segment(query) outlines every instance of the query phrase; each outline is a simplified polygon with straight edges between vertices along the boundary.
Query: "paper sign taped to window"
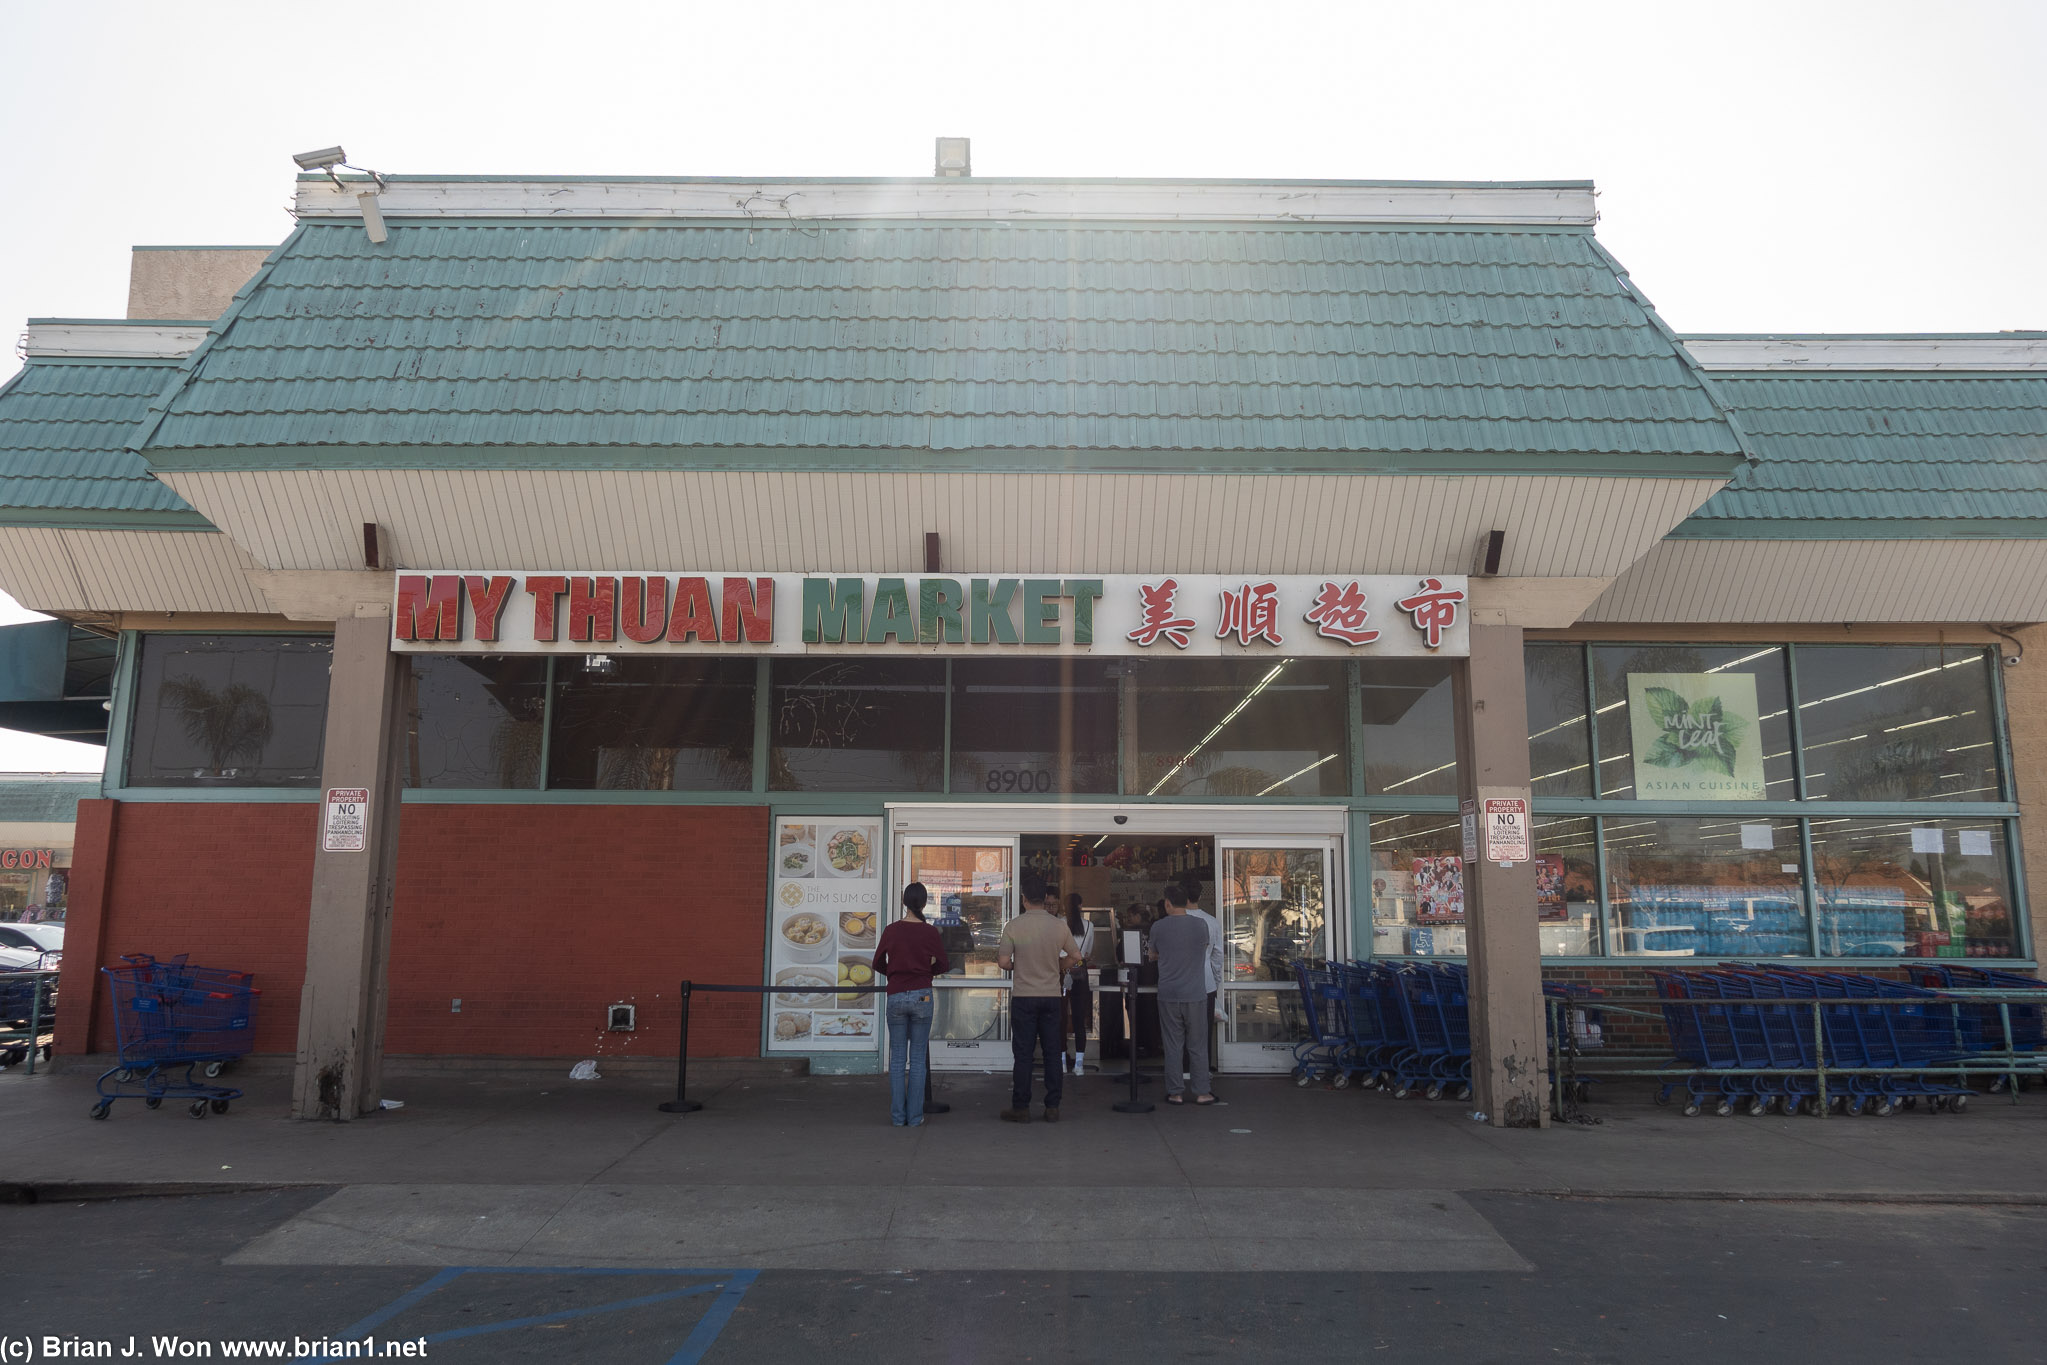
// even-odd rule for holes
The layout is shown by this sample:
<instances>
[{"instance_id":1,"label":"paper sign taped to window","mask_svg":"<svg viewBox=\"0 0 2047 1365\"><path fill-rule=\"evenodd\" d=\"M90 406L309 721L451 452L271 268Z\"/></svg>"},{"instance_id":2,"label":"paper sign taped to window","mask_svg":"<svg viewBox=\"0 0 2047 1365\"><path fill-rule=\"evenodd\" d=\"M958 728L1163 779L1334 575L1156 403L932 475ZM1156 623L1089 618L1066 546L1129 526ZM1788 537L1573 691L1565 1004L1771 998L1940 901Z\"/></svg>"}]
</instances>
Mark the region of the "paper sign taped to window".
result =
<instances>
[{"instance_id":1,"label":"paper sign taped to window","mask_svg":"<svg viewBox=\"0 0 2047 1365\"><path fill-rule=\"evenodd\" d=\"M1932 853L1936 854L1944 852L1944 831L1938 827L1913 827L1911 831L1911 845L1913 853Z\"/></svg>"},{"instance_id":2,"label":"paper sign taped to window","mask_svg":"<svg viewBox=\"0 0 2047 1365\"><path fill-rule=\"evenodd\" d=\"M1993 851L1991 833L1987 830L1962 830L1958 832L1960 853L1965 856L1991 856Z\"/></svg>"},{"instance_id":3,"label":"paper sign taped to window","mask_svg":"<svg viewBox=\"0 0 2047 1365\"><path fill-rule=\"evenodd\" d=\"M1774 847L1774 830L1771 825L1764 823L1745 823L1740 826L1741 847L1746 850L1768 850Z\"/></svg>"}]
</instances>

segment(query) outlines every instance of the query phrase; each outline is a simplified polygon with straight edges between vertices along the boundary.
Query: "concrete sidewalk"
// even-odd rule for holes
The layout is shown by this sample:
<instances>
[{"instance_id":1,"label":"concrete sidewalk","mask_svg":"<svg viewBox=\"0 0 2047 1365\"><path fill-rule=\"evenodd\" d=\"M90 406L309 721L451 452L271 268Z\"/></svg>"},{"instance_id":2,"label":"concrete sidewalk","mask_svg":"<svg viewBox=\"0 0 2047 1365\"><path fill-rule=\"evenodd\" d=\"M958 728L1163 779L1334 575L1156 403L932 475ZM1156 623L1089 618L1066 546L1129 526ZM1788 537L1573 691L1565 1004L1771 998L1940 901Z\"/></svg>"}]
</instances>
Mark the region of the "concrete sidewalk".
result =
<instances>
[{"instance_id":1,"label":"concrete sidewalk","mask_svg":"<svg viewBox=\"0 0 2047 1365\"><path fill-rule=\"evenodd\" d=\"M7 1133L5 1181L55 1199L104 1191L284 1184L337 1188L329 1199L237 1253L250 1264L709 1264L864 1269L895 1267L1202 1269L1518 1269L1526 1265L1459 1196L1478 1190L1588 1195L2047 1203L2047 1098L1981 1096L1963 1116L1908 1111L1886 1118L1685 1117L1649 1104L1645 1088L1588 1106L1601 1124L1502 1132L1468 1118L1468 1106L1239 1078L1217 1083L1226 1104L1125 1116L1109 1108L1123 1090L1109 1078L1069 1079L1061 1125L999 1123L1006 1077L949 1076L939 1086L954 1110L912 1130L887 1124L885 1080L868 1076L733 1080L695 1093L706 1109L679 1117L656 1111L663 1090L640 1079L551 1080L437 1074L391 1087L406 1107L347 1125L290 1121L286 1081L256 1077L229 1114L193 1121L175 1101L154 1112L124 1099L106 1121L91 1121L92 1076L0 1074L0 1125Z\"/></svg>"}]
</instances>

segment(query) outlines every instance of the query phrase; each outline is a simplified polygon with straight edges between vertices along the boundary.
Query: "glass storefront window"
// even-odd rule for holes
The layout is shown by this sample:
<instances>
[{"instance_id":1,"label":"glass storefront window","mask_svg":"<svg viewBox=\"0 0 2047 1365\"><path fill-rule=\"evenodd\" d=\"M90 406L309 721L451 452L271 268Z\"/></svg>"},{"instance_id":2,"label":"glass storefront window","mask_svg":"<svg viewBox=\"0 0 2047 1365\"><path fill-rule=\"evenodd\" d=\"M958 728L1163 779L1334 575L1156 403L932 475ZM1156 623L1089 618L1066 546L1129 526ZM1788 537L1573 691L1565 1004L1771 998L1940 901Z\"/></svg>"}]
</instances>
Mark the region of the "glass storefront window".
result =
<instances>
[{"instance_id":1,"label":"glass storefront window","mask_svg":"<svg viewBox=\"0 0 2047 1365\"><path fill-rule=\"evenodd\" d=\"M1595 647L1591 650L1599 750L1598 795L1608 798L1693 800L1752 799L1791 800L1797 796L1791 756L1784 650L1781 646L1658 645ZM1637 717L1631 694L1644 698L1643 713ZM1637 734L1650 744L1644 752L1636 753Z\"/></svg>"},{"instance_id":2,"label":"glass storefront window","mask_svg":"<svg viewBox=\"0 0 2047 1365\"><path fill-rule=\"evenodd\" d=\"M1819 950L1822 956L1968 958L2018 956L2019 944L2009 885L2005 822L1979 819L1922 820L1882 817L1865 819L1813 819L1811 832L1819 925Z\"/></svg>"},{"instance_id":3,"label":"glass storefront window","mask_svg":"<svg viewBox=\"0 0 2047 1365\"><path fill-rule=\"evenodd\" d=\"M319 787L332 649L331 640L303 635L143 635L125 782L134 787Z\"/></svg>"},{"instance_id":4,"label":"glass storefront window","mask_svg":"<svg viewBox=\"0 0 2047 1365\"><path fill-rule=\"evenodd\" d=\"M1135 761L1126 794L1133 796L1207 796L1227 799L1347 795L1347 666L1339 661L1287 659L1279 660L1178 660L1137 666L1128 740Z\"/></svg>"},{"instance_id":5,"label":"glass storefront window","mask_svg":"<svg viewBox=\"0 0 2047 1365\"><path fill-rule=\"evenodd\" d=\"M1688 818L1655 819L1607 816L1604 829L1609 887L1609 950L1615 955L1659 957L1753 958L1809 955L1811 951L1805 911L1800 832L1796 819Z\"/></svg>"},{"instance_id":6,"label":"glass storefront window","mask_svg":"<svg viewBox=\"0 0 2047 1365\"><path fill-rule=\"evenodd\" d=\"M551 788L593 790L744 790L752 785L755 669L753 660L647 659L595 654L559 659L547 782Z\"/></svg>"},{"instance_id":7,"label":"glass storefront window","mask_svg":"<svg viewBox=\"0 0 2047 1365\"><path fill-rule=\"evenodd\" d=\"M1543 956L1590 956L1600 954L1598 926L1598 883L1595 824L1591 817L1547 816L1538 813L1533 817L1536 863L1538 928Z\"/></svg>"},{"instance_id":8,"label":"glass storefront window","mask_svg":"<svg viewBox=\"0 0 2047 1365\"><path fill-rule=\"evenodd\" d=\"M1361 666L1360 699L1366 794L1373 795L1424 796L1457 794L1450 663L1430 659L1365 661Z\"/></svg>"},{"instance_id":9,"label":"glass storefront window","mask_svg":"<svg viewBox=\"0 0 2047 1365\"><path fill-rule=\"evenodd\" d=\"M1461 853L1461 820L1455 812L1427 814L1372 814L1369 819L1371 856L1372 956L1464 956L1466 949Z\"/></svg>"},{"instance_id":10,"label":"glass storefront window","mask_svg":"<svg viewBox=\"0 0 2047 1365\"><path fill-rule=\"evenodd\" d=\"M952 791L956 793L1026 794L1070 793L1113 794L1117 788L1117 728L1121 671L1089 657L992 661L962 660L952 665Z\"/></svg>"},{"instance_id":11,"label":"glass storefront window","mask_svg":"<svg viewBox=\"0 0 2047 1365\"><path fill-rule=\"evenodd\" d=\"M941 660L808 658L773 661L771 676L770 759L769 788L779 791L940 791L944 776L945 664Z\"/></svg>"},{"instance_id":12,"label":"glass storefront window","mask_svg":"<svg viewBox=\"0 0 2047 1365\"><path fill-rule=\"evenodd\" d=\"M546 658L526 656L452 656L420 654L411 657L411 701L405 761L405 785L416 788L511 789L538 787L547 666Z\"/></svg>"},{"instance_id":13,"label":"glass storefront window","mask_svg":"<svg viewBox=\"0 0 2047 1365\"><path fill-rule=\"evenodd\" d=\"M1990 674L1994 656L1989 650L1928 646L1800 646L1796 652L1808 799L1874 801L1995 801L2001 796Z\"/></svg>"},{"instance_id":14,"label":"glass storefront window","mask_svg":"<svg viewBox=\"0 0 2047 1365\"><path fill-rule=\"evenodd\" d=\"M1318 968L1325 964L1326 902L1324 858L1320 851L1279 848L1228 848L1217 884L1218 913L1224 937L1224 973L1229 981L1292 981L1296 962Z\"/></svg>"},{"instance_id":15,"label":"glass storefront window","mask_svg":"<svg viewBox=\"0 0 2047 1365\"><path fill-rule=\"evenodd\" d=\"M1588 797L1593 796L1584 653L1581 645L1531 643L1524 647L1524 671L1530 733L1529 742L1533 794L1538 797Z\"/></svg>"}]
</instances>

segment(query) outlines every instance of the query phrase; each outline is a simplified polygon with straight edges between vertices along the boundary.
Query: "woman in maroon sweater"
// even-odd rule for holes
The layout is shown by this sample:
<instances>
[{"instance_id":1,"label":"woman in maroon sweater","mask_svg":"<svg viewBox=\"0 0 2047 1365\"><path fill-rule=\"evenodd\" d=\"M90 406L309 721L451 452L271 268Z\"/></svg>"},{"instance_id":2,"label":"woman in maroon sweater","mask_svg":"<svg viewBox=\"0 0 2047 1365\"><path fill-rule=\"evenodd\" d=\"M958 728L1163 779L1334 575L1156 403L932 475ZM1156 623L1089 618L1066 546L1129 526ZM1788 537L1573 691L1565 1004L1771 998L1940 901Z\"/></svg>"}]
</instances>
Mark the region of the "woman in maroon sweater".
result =
<instances>
[{"instance_id":1,"label":"woman in maroon sweater","mask_svg":"<svg viewBox=\"0 0 2047 1365\"><path fill-rule=\"evenodd\" d=\"M924 1123L923 1101L928 1065L928 1044L934 1013L933 977L951 968L939 932L925 921L923 911L929 896L924 884L912 882L901 896L905 917L889 925L881 935L874 955L873 968L887 978L888 995L886 1017L889 1041L891 1115L893 1126L920 1126Z\"/></svg>"}]
</instances>

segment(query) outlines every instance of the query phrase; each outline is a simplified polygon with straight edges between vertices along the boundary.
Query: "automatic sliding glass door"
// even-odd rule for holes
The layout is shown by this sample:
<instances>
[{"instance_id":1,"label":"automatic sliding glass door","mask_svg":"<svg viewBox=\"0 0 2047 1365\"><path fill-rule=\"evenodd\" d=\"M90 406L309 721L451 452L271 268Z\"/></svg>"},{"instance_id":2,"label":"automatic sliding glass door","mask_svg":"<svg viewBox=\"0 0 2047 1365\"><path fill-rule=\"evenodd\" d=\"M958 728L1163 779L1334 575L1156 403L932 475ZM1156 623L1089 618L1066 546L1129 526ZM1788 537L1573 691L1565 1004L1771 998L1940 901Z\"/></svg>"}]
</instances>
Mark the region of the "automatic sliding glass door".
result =
<instances>
[{"instance_id":1,"label":"automatic sliding glass door","mask_svg":"<svg viewBox=\"0 0 2047 1365\"><path fill-rule=\"evenodd\" d=\"M1295 981L1296 962L1319 968L1338 953L1342 916L1340 879L1335 876L1337 842L1332 839L1299 838L1252 840L1218 839L1216 893L1224 937L1225 965L1218 1064L1230 1072L1287 1071L1294 1065L1293 1048L1308 1035Z\"/></svg>"},{"instance_id":2,"label":"automatic sliding glass door","mask_svg":"<svg viewBox=\"0 0 2047 1365\"><path fill-rule=\"evenodd\" d=\"M1017 858L1017 839L927 840L905 836L895 865L899 870L898 891L911 882L923 882L930 896L925 918L941 932L952 970L936 980L931 1055L934 1069L1009 1066L1009 980L995 964L1000 932L1017 907L1014 872ZM901 917L899 894L890 916Z\"/></svg>"}]
</instances>

